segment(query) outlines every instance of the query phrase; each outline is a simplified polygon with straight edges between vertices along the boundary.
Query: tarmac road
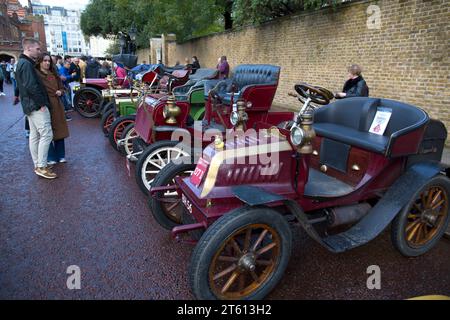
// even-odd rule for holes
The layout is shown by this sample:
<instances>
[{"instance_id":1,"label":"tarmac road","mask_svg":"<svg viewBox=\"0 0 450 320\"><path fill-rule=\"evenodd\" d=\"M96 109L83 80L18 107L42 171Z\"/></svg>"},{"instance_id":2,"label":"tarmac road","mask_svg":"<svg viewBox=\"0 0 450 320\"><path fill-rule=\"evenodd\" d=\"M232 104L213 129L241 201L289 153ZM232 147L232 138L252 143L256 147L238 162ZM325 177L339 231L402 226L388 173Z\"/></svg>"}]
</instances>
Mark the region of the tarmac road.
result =
<instances>
[{"instance_id":1,"label":"tarmac road","mask_svg":"<svg viewBox=\"0 0 450 320\"><path fill-rule=\"evenodd\" d=\"M174 242L167 231L159 227L150 214L145 198L138 189L133 176L128 177L124 158L115 151L101 133L98 119L85 119L73 112L73 121L69 123L71 135L66 141L67 163L55 166L59 178L51 182L35 176L24 130L21 107L12 105L11 86L5 85L8 97L0 97L0 158L2 165L0 178L0 299L193 299L187 279L187 268L192 246ZM442 240L430 253L418 258L403 258L391 245L388 231L367 245L343 254L331 254L295 227L293 253L285 276L268 298L273 299L402 299L421 295L438 294L450 295L450 240ZM81 290L69 290L65 284L69 275L65 272L70 265L78 265L81 271ZM367 267L377 264L381 270L381 290L367 290Z\"/></svg>"}]
</instances>

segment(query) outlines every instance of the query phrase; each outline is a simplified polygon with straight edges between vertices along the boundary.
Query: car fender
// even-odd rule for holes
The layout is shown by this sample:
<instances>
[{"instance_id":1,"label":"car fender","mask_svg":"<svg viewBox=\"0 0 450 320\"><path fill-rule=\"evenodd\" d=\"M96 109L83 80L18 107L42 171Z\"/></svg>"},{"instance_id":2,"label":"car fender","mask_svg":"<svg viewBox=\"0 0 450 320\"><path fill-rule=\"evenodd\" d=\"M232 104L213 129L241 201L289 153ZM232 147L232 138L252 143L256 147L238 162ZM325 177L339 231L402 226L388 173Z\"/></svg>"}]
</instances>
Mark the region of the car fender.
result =
<instances>
[{"instance_id":1,"label":"car fender","mask_svg":"<svg viewBox=\"0 0 450 320\"><path fill-rule=\"evenodd\" d=\"M325 237L320 236L309 222L307 216L296 202L292 200L285 200L286 205L297 218L304 229L312 238L329 250L336 253L343 252L358 247L367 243L379 235L388 226L401 210L411 199L417 190L418 190L432 178L443 171L448 172L448 168L440 163L436 162L424 162L417 163L408 168L394 183L366 216L348 230L338 234Z\"/></svg>"}]
</instances>

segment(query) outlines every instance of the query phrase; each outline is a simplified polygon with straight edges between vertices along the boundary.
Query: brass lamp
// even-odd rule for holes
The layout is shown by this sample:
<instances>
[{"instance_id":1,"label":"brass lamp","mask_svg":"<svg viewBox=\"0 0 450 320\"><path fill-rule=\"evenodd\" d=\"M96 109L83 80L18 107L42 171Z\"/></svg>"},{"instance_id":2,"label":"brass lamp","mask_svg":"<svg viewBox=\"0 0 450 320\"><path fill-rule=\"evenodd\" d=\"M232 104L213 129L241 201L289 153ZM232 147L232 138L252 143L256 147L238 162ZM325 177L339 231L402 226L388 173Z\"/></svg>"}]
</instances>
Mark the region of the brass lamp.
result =
<instances>
[{"instance_id":1,"label":"brass lamp","mask_svg":"<svg viewBox=\"0 0 450 320\"><path fill-rule=\"evenodd\" d=\"M167 100L166 104L163 111L163 115L167 124L176 124L177 122L176 118L181 112L181 108L176 105L175 100L176 102L174 95L170 95Z\"/></svg>"},{"instance_id":2,"label":"brass lamp","mask_svg":"<svg viewBox=\"0 0 450 320\"><path fill-rule=\"evenodd\" d=\"M300 127L303 131L304 135L302 144L298 147L298 152L302 154L309 154L313 153L313 150L312 143L316 135L314 130L312 126L313 124L313 115L310 111L302 115L302 120L300 126Z\"/></svg>"}]
</instances>

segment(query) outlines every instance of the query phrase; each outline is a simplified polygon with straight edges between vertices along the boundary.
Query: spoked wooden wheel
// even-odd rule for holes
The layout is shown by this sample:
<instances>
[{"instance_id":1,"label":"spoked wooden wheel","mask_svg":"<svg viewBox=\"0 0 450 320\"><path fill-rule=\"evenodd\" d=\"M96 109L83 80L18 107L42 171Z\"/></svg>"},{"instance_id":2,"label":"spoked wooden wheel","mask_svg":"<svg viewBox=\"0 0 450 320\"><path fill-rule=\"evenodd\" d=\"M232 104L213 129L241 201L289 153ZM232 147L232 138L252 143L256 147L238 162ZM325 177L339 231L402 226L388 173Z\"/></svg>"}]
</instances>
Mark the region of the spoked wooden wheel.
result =
<instances>
[{"instance_id":1,"label":"spoked wooden wheel","mask_svg":"<svg viewBox=\"0 0 450 320\"><path fill-rule=\"evenodd\" d=\"M134 126L134 123L130 123L127 127L126 126L121 136L121 139L124 140L124 144L120 146L118 146L119 150L119 152L126 156L127 156L133 153L133 139L137 138L138 136Z\"/></svg>"},{"instance_id":2,"label":"spoked wooden wheel","mask_svg":"<svg viewBox=\"0 0 450 320\"><path fill-rule=\"evenodd\" d=\"M190 156L190 153L177 146L180 142L176 141L158 141L146 149L144 151L139 157L139 159L136 165L136 178L139 186L143 193L147 195L154 178L160 170L173 160L179 159L181 157Z\"/></svg>"},{"instance_id":3,"label":"spoked wooden wheel","mask_svg":"<svg viewBox=\"0 0 450 320\"><path fill-rule=\"evenodd\" d=\"M231 235L217 252L212 261L209 271L209 281L212 286L213 293L220 299L239 299L249 295L257 290L259 286L267 280L273 272L279 257L279 250L281 245L278 233L269 226L260 224L253 224L245 227Z\"/></svg>"},{"instance_id":4,"label":"spoked wooden wheel","mask_svg":"<svg viewBox=\"0 0 450 320\"><path fill-rule=\"evenodd\" d=\"M282 277L290 256L291 246L291 232L287 221L276 211L266 208L241 208L223 216L208 228L198 243L191 258L190 273L191 286L198 299L261 299L271 291Z\"/></svg>"},{"instance_id":5,"label":"spoked wooden wheel","mask_svg":"<svg viewBox=\"0 0 450 320\"><path fill-rule=\"evenodd\" d=\"M184 207L181 201L181 195L174 191L170 191L162 192L162 191L153 195L149 200L149 207L156 221L163 227L169 230L178 225L182 224L182 220ZM195 168L196 164L178 164L170 163L159 171L152 183L152 187L157 187L173 185L175 184L175 177L189 176ZM188 160L191 160L189 156Z\"/></svg>"},{"instance_id":6,"label":"spoked wooden wheel","mask_svg":"<svg viewBox=\"0 0 450 320\"><path fill-rule=\"evenodd\" d=\"M111 126L115 119L114 118L114 110L112 109L110 109L102 115L101 124L102 132L106 135L110 134L109 133L109 130Z\"/></svg>"},{"instance_id":7,"label":"spoked wooden wheel","mask_svg":"<svg viewBox=\"0 0 450 320\"><path fill-rule=\"evenodd\" d=\"M449 222L449 183L448 178L441 176L435 176L428 184L418 191L410 203L399 215L393 222L392 231L392 236L394 244L401 253L408 256L416 256L424 253L433 247L446 230Z\"/></svg>"},{"instance_id":8,"label":"spoked wooden wheel","mask_svg":"<svg viewBox=\"0 0 450 320\"><path fill-rule=\"evenodd\" d=\"M119 117L111 124L109 132L109 140L114 149L118 151L119 150L117 144L118 141L122 135L126 127L131 124L135 122L135 116L133 115L128 115L126 116Z\"/></svg>"},{"instance_id":9,"label":"spoked wooden wheel","mask_svg":"<svg viewBox=\"0 0 450 320\"><path fill-rule=\"evenodd\" d=\"M74 97L74 106L77 111L84 117L89 118L97 117L100 113L102 104L102 98L101 93L96 89L88 87L79 90Z\"/></svg>"},{"instance_id":10,"label":"spoked wooden wheel","mask_svg":"<svg viewBox=\"0 0 450 320\"><path fill-rule=\"evenodd\" d=\"M413 247L418 247L422 246L434 238L437 232L442 226L445 223L448 212L448 196L443 188L439 186L431 187L420 195L420 198L416 200L408 215L408 222L405 231L405 235L409 245Z\"/></svg>"}]
</instances>

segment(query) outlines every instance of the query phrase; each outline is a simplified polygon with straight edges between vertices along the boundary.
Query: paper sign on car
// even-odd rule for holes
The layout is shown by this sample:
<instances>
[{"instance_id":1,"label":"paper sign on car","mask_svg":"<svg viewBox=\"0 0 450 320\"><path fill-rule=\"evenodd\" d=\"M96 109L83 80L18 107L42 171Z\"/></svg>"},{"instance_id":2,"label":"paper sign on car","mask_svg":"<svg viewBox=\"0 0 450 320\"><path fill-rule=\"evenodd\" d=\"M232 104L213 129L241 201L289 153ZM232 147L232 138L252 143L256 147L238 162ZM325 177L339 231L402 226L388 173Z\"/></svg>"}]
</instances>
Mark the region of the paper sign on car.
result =
<instances>
[{"instance_id":1,"label":"paper sign on car","mask_svg":"<svg viewBox=\"0 0 450 320\"><path fill-rule=\"evenodd\" d=\"M386 129L392 114L392 110L388 108L378 108L375 116L371 126L369 130L370 133L378 134L379 135L383 135Z\"/></svg>"},{"instance_id":2,"label":"paper sign on car","mask_svg":"<svg viewBox=\"0 0 450 320\"><path fill-rule=\"evenodd\" d=\"M210 163L202 158L200 158L198 163L195 169L190 178L191 183L195 185L195 186L199 186L201 184L203 177L207 170Z\"/></svg>"}]
</instances>

